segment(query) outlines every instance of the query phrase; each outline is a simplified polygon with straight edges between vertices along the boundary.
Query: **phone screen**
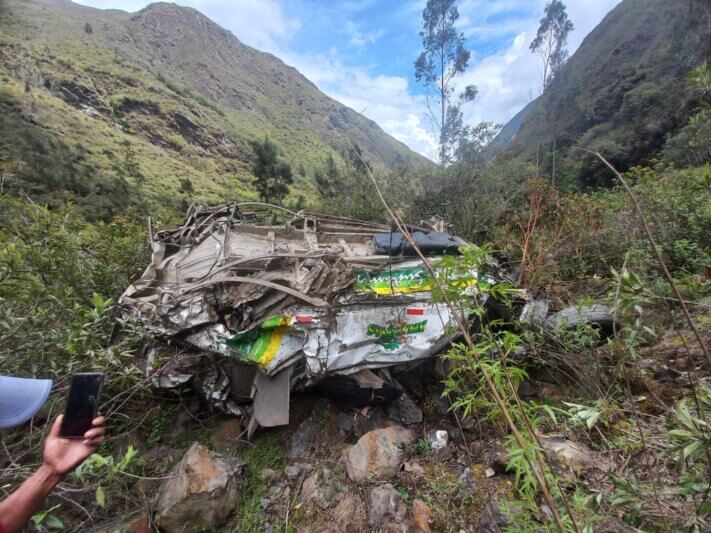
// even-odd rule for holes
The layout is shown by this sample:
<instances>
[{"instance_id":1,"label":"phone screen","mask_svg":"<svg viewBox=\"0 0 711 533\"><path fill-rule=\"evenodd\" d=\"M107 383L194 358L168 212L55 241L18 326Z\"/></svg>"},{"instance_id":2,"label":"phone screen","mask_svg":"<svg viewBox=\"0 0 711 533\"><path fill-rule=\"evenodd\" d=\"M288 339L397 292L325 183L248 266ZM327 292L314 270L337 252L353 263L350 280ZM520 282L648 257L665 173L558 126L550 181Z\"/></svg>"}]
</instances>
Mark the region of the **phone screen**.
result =
<instances>
[{"instance_id":1,"label":"phone screen","mask_svg":"<svg viewBox=\"0 0 711 533\"><path fill-rule=\"evenodd\" d=\"M67 405L59 435L67 438L81 438L91 428L92 420L96 417L103 378L103 373L78 373L73 376L68 398Z\"/></svg>"}]
</instances>

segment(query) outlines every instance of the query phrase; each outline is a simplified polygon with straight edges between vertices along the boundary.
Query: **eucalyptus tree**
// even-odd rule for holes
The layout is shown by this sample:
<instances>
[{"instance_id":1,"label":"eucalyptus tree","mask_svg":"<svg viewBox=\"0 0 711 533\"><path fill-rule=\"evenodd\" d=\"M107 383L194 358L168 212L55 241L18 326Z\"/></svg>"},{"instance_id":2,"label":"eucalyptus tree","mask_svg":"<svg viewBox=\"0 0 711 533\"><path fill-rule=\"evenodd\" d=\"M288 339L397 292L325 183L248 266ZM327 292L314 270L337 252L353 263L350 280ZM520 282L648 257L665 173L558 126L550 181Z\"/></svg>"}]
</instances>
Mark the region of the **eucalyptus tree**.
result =
<instances>
[{"instance_id":1,"label":"eucalyptus tree","mask_svg":"<svg viewBox=\"0 0 711 533\"><path fill-rule=\"evenodd\" d=\"M556 76L565 63L568 57L567 44L568 35L574 28L573 23L569 20L565 5L561 0L551 0L546 4L544 15L540 22L536 37L530 44L530 50L540 56L543 64L542 75L542 90L545 90ZM548 120L552 127L551 176L551 183L555 185L556 175L556 152L557 148L558 110L564 103L557 94L550 94L552 111Z\"/></svg>"},{"instance_id":2,"label":"eucalyptus tree","mask_svg":"<svg viewBox=\"0 0 711 533\"><path fill-rule=\"evenodd\" d=\"M542 74L543 90L547 87L568 58L567 45L567 39L574 26L568 17L565 4L560 0L550 0L545 7L544 16L541 20L536 36L530 45L530 50L540 56L543 64Z\"/></svg>"},{"instance_id":3,"label":"eucalyptus tree","mask_svg":"<svg viewBox=\"0 0 711 533\"><path fill-rule=\"evenodd\" d=\"M473 100L477 94L477 88L473 85L467 86L458 98L454 98L456 80L466 69L472 55L466 48L466 38L455 27L459 14L454 0L428 0L423 12L423 28L420 34L422 39L423 49L415 63L415 79L425 86L430 120L438 138L440 162L444 165L451 160L453 149L458 143L464 129L461 106L465 102Z\"/></svg>"}]
</instances>

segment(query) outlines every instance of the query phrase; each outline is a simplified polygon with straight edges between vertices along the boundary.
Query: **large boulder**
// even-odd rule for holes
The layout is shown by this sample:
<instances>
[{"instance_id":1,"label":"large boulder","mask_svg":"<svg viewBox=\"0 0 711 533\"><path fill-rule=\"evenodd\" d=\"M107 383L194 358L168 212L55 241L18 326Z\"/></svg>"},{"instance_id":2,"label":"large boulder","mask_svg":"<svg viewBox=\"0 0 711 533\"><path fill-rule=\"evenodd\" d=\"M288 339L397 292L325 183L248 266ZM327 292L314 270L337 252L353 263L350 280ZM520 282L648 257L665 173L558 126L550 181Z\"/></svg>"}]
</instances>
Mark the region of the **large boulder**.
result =
<instances>
[{"instance_id":1,"label":"large boulder","mask_svg":"<svg viewBox=\"0 0 711 533\"><path fill-rule=\"evenodd\" d=\"M171 471L166 482L160 487L156 516L156 524L167 533L177 532L200 531L211 529L223 524L235 507L238 489L246 467L244 462L235 457L226 457L211 451L199 443L194 443Z\"/></svg>"},{"instance_id":2,"label":"large boulder","mask_svg":"<svg viewBox=\"0 0 711 533\"><path fill-rule=\"evenodd\" d=\"M384 480L395 476L406 458L405 447L413 442L413 435L409 430L401 426L393 426L386 428L378 429L367 433L360 438L356 444L348 449L345 454L346 466L348 476L352 481L359 482L370 480Z\"/></svg>"}]
</instances>

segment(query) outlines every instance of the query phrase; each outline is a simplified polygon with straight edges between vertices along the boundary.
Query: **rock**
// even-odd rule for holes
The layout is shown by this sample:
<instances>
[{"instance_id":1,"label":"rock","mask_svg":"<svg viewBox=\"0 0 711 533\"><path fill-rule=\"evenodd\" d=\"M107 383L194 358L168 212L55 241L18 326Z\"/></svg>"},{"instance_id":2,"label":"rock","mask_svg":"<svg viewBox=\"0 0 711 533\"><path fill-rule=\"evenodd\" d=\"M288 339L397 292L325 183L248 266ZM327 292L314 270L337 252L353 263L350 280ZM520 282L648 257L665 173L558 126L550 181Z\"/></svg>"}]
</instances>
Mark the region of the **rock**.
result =
<instances>
[{"instance_id":1,"label":"rock","mask_svg":"<svg viewBox=\"0 0 711 533\"><path fill-rule=\"evenodd\" d=\"M355 445L349 448L346 453L346 467L348 476L352 481L361 482L372 479L377 480L390 478L396 475L405 459L405 452L402 448L412 443L413 439L412 432L401 426L394 426L372 431L362 436Z\"/></svg>"},{"instance_id":2,"label":"rock","mask_svg":"<svg viewBox=\"0 0 711 533\"><path fill-rule=\"evenodd\" d=\"M410 519L403 523L397 524L389 523L389 533L431 533L431 529L429 524L432 514L430 507L423 501L416 498L413 502L412 511Z\"/></svg>"},{"instance_id":3,"label":"rock","mask_svg":"<svg viewBox=\"0 0 711 533\"><path fill-rule=\"evenodd\" d=\"M407 425L412 425L421 423L423 419L423 412L415 403L407 393L403 393L400 397L389 403L386 407L386 413L392 420L400 424Z\"/></svg>"},{"instance_id":4,"label":"rock","mask_svg":"<svg viewBox=\"0 0 711 533\"><path fill-rule=\"evenodd\" d=\"M364 415L363 411L356 413L353 424L353 430L355 434L359 438L371 431L392 426L392 422L388 419L384 410L381 406L373 406L366 409Z\"/></svg>"},{"instance_id":5,"label":"rock","mask_svg":"<svg viewBox=\"0 0 711 533\"><path fill-rule=\"evenodd\" d=\"M319 474L320 473L316 472L304 480L306 481L302 484L301 496L302 500L308 500L312 499L316 492L319 487Z\"/></svg>"},{"instance_id":6,"label":"rock","mask_svg":"<svg viewBox=\"0 0 711 533\"><path fill-rule=\"evenodd\" d=\"M145 512L142 515L128 522L119 525L116 529L112 528L111 531L119 531L122 533L151 533L154 531L149 516Z\"/></svg>"},{"instance_id":7,"label":"rock","mask_svg":"<svg viewBox=\"0 0 711 533\"><path fill-rule=\"evenodd\" d=\"M234 509L237 501L237 494L246 466L244 462L235 457L226 457L213 452L196 442L188 450L183 457L171 470L169 477L161 487L156 512L156 524L167 533L213 529L222 524Z\"/></svg>"},{"instance_id":8,"label":"rock","mask_svg":"<svg viewBox=\"0 0 711 533\"><path fill-rule=\"evenodd\" d=\"M469 443L468 448L473 460L478 460L482 454L484 449L484 446L482 442L478 440L474 440Z\"/></svg>"},{"instance_id":9,"label":"rock","mask_svg":"<svg viewBox=\"0 0 711 533\"><path fill-rule=\"evenodd\" d=\"M433 451L433 454L436 459L442 462L452 459L453 455L453 451L452 447L448 445L442 448L437 449Z\"/></svg>"},{"instance_id":10,"label":"rock","mask_svg":"<svg viewBox=\"0 0 711 533\"><path fill-rule=\"evenodd\" d=\"M212 442L216 450L223 452L229 452L234 451L238 448L238 443L243 431L242 425L238 419L233 418L224 421L215 428L212 433Z\"/></svg>"},{"instance_id":11,"label":"rock","mask_svg":"<svg viewBox=\"0 0 711 533\"><path fill-rule=\"evenodd\" d=\"M485 470L485 476L488 478L490 478L496 475L496 471L492 468L490 467Z\"/></svg>"},{"instance_id":12,"label":"rock","mask_svg":"<svg viewBox=\"0 0 711 533\"><path fill-rule=\"evenodd\" d=\"M293 480L299 477L312 469L312 465L305 463L296 463L286 467L284 471L287 478Z\"/></svg>"},{"instance_id":13,"label":"rock","mask_svg":"<svg viewBox=\"0 0 711 533\"><path fill-rule=\"evenodd\" d=\"M316 472L307 478L302 485L301 497L303 502L307 502L311 501L323 509L329 509L333 507L339 499L339 488L342 490L341 486L337 487L334 481L332 472L328 469L324 469L320 472Z\"/></svg>"},{"instance_id":14,"label":"rock","mask_svg":"<svg viewBox=\"0 0 711 533\"><path fill-rule=\"evenodd\" d=\"M457 497L459 500L463 500L473 495L478 489L479 485L470 467L467 467L458 478L458 486Z\"/></svg>"},{"instance_id":15,"label":"rock","mask_svg":"<svg viewBox=\"0 0 711 533\"><path fill-rule=\"evenodd\" d=\"M459 430L459 428L455 426L450 426L446 429L449 435L450 442L458 444L465 444L464 434Z\"/></svg>"},{"instance_id":16,"label":"rock","mask_svg":"<svg viewBox=\"0 0 711 533\"><path fill-rule=\"evenodd\" d=\"M560 469L559 474L579 474L595 466L595 458L592 451L588 447L581 443L571 441L561 437L549 436L538 436L543 448L552 464Z\"/></svg>"},{"instance_id":17,"label":"rock","mask_svg":"<svg viewBox=\"0 0 711 533\"><path fill-rule=\"evenodd\" d=\"M430 397L433 403L437 408L439 412L443 414L449 412L450 407L450 403L447 397L443 397L438 393L433 392Z\"/></svg>"},{"instance_id":18,"label":"rock","mask_svg":"<svg viewBox=\"0 0 711 533\"><path fill-rule=\"evenodd\" d=\"M491 449L487 455L487 460L490 466L494 471L496 473L503 473L507 472L507 467L509 459L509 456L506 450L497 446Z\"/></svg>"},{"instance_id":19,"label":"rock","mask_svg":"<svg viewBox=\"0 0 711 533\"><path fill-rule=\"evenodd\" d=\"M319 424L317 420L314 412L301 423L291 436L291 446L288 454L291 459L296 458L305 454L311 443L313 437L319 428Z\"/></svg>"},{"instance_id":20,"label":"rock","mask_svg":"<svg viewBox=\"0 0 711 533\"><path fill-rule=\"evenodd\" d=\"M347 434L352 432L354 428L354 421L352 416L344 412L340 412L337 419L337 424L340 429Z\"/></svg>"},{"instance_id":21,"label":"rock","mask_svg":"<svg viewBox=\"0 0 711 533\"><path fill-rule=\"evenodd\" d=\"M459 423L462 429L468 431L472 430L478 424L477 420L474 416L470 415L465 417L460 412L459 417Z\"/></svg>"},{"instance_id":22,"label":"rock","mask_svg":"<svg viewBox=\"0 0 711 533\"><path fill-rule=\"evenodd\" d=\"M336 527L336 531L357 531L362 529L366 521L366 511L364 501L357 495L349 491L343 494L338 504L333 510L331 515Z\"/></svg>"},{"instance_id":23,"label":"rock","mask_svg":"<svg viewBox=\"0 0 711 533\"><path fill-rule=\"evenodd\" d=\"M415 462L410 462L406 461L403 465L403 469L405 472L409 472L413 473L420 474L424 472L424 470L422 466Z\"/></svg>"},{"instance_id":24,"label":"rock","mask_svg":"<svg viewBox=\"0 0 711 533\"><path fill-rule=\"evenodd\" d=\"M432 450L435 451L445 448L448 444L449 436L446 430L431 430L425 435L425 439L429 445Z\"/></svg>"},{"instance_id":25,"label":"rock","mask_svg":"<svg viewBox=\"0 0 711 533\"><path fill-rule=\"evenodd\" d=\"M402 498L393 485L389 483L385 483L371 488L368 492L368 496L370 523L371 527L382 527L392 523L396 524L402 522L405 517L407 510Z\"/></svg>"},{"instance_id":26,"label":"rock","mask_svg":"<svg viewBox=\"0 0 711 533\"><path fill-rule=\"evenodd\" d=\"M423 501L419 499L415 499L413 502L412 513L412 517L408 525L408 532L429 533L431 530L429 524L432 514L430 507Z\"/></svg>"}]
</instances>

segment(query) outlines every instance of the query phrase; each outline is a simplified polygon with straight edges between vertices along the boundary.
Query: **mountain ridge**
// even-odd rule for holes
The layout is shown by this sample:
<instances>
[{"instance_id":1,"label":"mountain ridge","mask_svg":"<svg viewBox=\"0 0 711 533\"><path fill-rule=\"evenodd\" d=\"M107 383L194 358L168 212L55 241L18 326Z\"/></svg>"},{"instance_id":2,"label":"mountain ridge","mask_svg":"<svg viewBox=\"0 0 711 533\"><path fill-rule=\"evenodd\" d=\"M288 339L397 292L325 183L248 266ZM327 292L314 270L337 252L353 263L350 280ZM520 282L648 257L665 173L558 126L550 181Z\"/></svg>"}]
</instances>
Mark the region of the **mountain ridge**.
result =
<instances>
[{"instance_id":1,"label":"mountain ridge","mask_svg":"<svg viewBox=\"0 0 711 533\"><path fill-rule=\"evenodd\" d=\"M271 54L251 48L198 11L167 3L152 4L135 13L96 9L64 1L36 0L5 0L1 10L3 50L0 54L0 106L4 133L0 133L0 163L17 166L16 182L48 203L68 196L82 205L89 203L88 196L98 197L97 188L119 195L118 189L135 189L138 181L143 188L140 194L150 203L178 207L174 198L162 198L181 195L181 187L192 189L197 200L210 202L252 197L249 141L268 136L276 142L297 174L291 200L315 195L312 175L331 154L342 169L346 164L341 155L352 142L358 144L375 171L385 172L401 165L428 166L434 164L385 133L377 124L326 95L298 71ZM58 153L54 179L44 176L36 154L33 144L44 144L41 151Z\"/></svg>"},{"instance_id":2,"label":"mountain ridge","mask_svg":"<svg viewBox=\"0 0 711 533\"><path fill-rule=\"evenodd\" d=\"M685 80L686 74L704 59L702 26L709 16L708 7L698 2L683 6L662 0L623 0L588 34L557 76L536 101L497 158L534 161L540 147L543 171L549 174L552 166L552 144L555 131L559 174L570 184L589 186L609 184L608 172L597 160L573 148L577 146L602 152L621 170L647 163L660 152L669 136L684 125L698 102ZM514 129L510 122L504 129Z\"/></svg>"}]
</instances>

